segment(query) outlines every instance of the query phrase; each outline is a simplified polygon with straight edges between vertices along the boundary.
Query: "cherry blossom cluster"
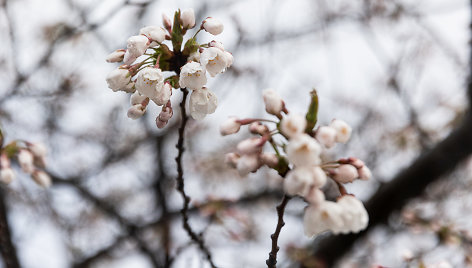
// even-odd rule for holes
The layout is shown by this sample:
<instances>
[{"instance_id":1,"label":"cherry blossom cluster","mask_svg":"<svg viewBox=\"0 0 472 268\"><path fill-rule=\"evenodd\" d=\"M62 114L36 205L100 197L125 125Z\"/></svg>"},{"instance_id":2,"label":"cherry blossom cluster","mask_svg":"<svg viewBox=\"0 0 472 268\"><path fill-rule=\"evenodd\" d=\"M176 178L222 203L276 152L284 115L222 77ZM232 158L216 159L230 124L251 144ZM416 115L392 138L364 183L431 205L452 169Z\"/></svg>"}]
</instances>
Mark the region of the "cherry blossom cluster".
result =
<instances>
[{"instance_id":1,"label":"cherry blossom cluster","mask_svg":"<svg viewBox=\"0 0 472 268\"><path fill-rule=\"evenodd\" d=\"M304 217L305 234L309 237L328 230L334 233L341 233L358 232L366 228L368 221L368 215L362 203L352 195L346 193L343 184L350 183L356 180L367 180L371 177L371 173L367 166L360 160L356 158L345 158L335 161L323 162L321 156L324 151L330 149L338 143L345 143L350 139L352 128L345 122L335 118L329 125L315 127L317 122L318 100L316 92L312 91L312 101L306 115L292 113L288 111L282 98L273 90L268 89L263 92L263 96L266 112L275 116L278 120L258 119L240 119L236 117L231 117L219 127L222 135L229 135L239 132L242 125L248 125L251 133L257 135L240 142L237 146L237 151L226 155L225 162L237 170L241 176L254 172L265 165L276 170L284 178L283 185L284 191L291 196L301 196L308 204ZM336 202L326 200L322 188L329 179L333 180L339 188L341 195ZM263 152L264 145L270 145L275 153Z\"/></svg>"},{"instance_id":2,"label":"cherry blossom cluster","mask_svg":"<svg viewBox=\"0 0 472 268\"><path fill-rule=\"evenodd\" d=\"M40 143L29 143L31 142L17 140L10 143L0 149L0 182L7 184L11 183L15 179L16 175L11 166L11 160L16 160L23 172L29 174L34 181L39 185L46 188L50 186L52 182L50 176L44 171L45 165L45 159L47 152L46 147Z\"/></svg>"},{"instance_id":3,"label":"cherry blossom cluster","mask_svg":"<svg viewBox=\"0 0 472 268\"><path fill-rule=\"evenodd\" d=\"M185 88L192 91L189 102L190 115L195 119L203 119L206 115L214 112L217 107L217 96L206 87L207 81L206 73L213 77L223 72L233 64L233 55L226 51L222 43L214 41L204 44L197 43L196 36L203 30L213 35L221 34L224 28L222 23L216 19L211 17L206 18L192 37L188 39L182 47L184 37L188 30L195 28L195 17L193 9L175 12L173 23L167 16L163 14L163 27L155 26L147 26L141 29L138 35L130 37L127 41L127 48L114 51L107 58L107 63L124 62L121 66L109 73L106 79L109 88L115 91L123 91L132 94L130 100L131 106L128 111L128 117L134 119L143 116L149 103L154 102L157 106L162 106L162 110L156 118L156 124L158 128L162 128L166 125L173 114L171 99L173 89ZM165 43L167 40L171 43L172 49ZM168 74L163 72L173 72Z\"/></svg>"}]
</instances>

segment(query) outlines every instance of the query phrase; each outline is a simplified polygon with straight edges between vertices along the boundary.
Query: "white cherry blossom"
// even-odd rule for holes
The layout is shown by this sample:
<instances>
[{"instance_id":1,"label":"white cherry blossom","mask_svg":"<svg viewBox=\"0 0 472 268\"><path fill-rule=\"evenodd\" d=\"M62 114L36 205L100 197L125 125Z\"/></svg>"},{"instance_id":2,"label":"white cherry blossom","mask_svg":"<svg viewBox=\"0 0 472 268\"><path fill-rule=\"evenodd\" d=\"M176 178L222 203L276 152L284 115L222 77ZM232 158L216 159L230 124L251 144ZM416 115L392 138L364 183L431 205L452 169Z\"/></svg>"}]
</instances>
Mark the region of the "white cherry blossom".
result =
<instances>
[{"instance_id":1,"label":"white cherry blossom","mask_svg":"<svg viewBox=\"0 0 472 268\"><path fill-rule=\"evenodd\" d=\"M45 188L47 188L51 186L52 182L51 177L45 172L40 170L36 170L32 175L33 180L39 185Z\"/></svg>"},{"instance_id":2,"label":"white cherry blossom","mask_svg":"<svg viewBox=\"0 0 472 268\"><path fill-rule=\"evenodd\" d=\"M280 126L282 133L290 138L293 138L303 133L304 133L306 126L306 121L305 117L299 114L290 113L285 117L282 120Z\"/></svg>"},{"instance_id":3,"label":"white cherry blossom","mask_svg":"<svg viewBox=\"0 0 472 268\"><path fill-rule=\"evenodd\" d=\"M308 166L319 165L321 161L320 156L322 149L318 142L307 134L300 134L290 140L287 146L287 152L288 160L296 166Z\"/></svg>"},{"instance_id":4,"label":"white cherry blossom","mask_svg":"<svg viewBox=\"0 0 472 268\"><path fill-rule=\"evenodd\" d=\"M16 177L14 172L12 168L7 167L5 168L1 168L0 171L0 182L5 183L3 184L8 184L12 182L15 178Z\"/></svg>"},{"instance_id":5,"label":"white cherry blossom","mask_svg":"<svg viewBox=\"0 0 472 268\"><path fill-rule=\"evenodd\" d=\"M146 67L138 73L138 75L135 86L138 92L142 95L150 98L151 99L155 98L157 94L158 87L162 87L162 83L164 79L162 71L158 68Z\"/></svg>"},{"instance_id":6,"label":"white cherry blossom","mask_svg":"<svg viewBox=\"0 0 472 268\"><path fill-rule=\"evenodd\" d=\"M335 129L331 127L327 126L322 126L317 130L315 138L323 145L327 148L330 148L334 146L336 141L336 135L337 133Z\"/></svg>"},{"instance_id":7,"label":"white cherry blossom","mask_svg":"<svg viewBox=\"0 0 472 268\"><path fill-rule=\"evenodd\" d=\"M205 49L201 54L200 62L212 77L214 77L218 74L224 72L228 65L228 61L229 59L225 52L218 48L214 47L210 47L210 48Z\"/></svg>"},{"instance_id":8,"label":"white cherry blossom","mask_svg":"<svg viewBox=\"0 0 472 268\"><path fill-rule=\"evenodd\" d=\"M191 61L187 63L182 67L179 80L180 87L185 88L191 89L193 90L200 89L207 83L207 79L205 73L206 72L204 68L200 63Z\"/></svg>"},{"instance_id":9,"label":"white cherry blossom","mask_svg":"<svg viewBox=\"0 0 472 268\"><path fill-rule=\"evenodd\" d=\"M25 149L21 149L18 154L18 161L22 169L25 173L31 174L33 173L35 169L34 164L34 159L33 155L30 151Z\"/></svg>"},{"instance_id":10,"label":"white cherry blossom","mask_svg":"<svg viewBox=\"0 0 472 268\"><path fill-rule=\"evenodd\" d=\"M211 91L205 87L192 91L190 98L189 106L190 113L193 119L199 120L203 119L206 115L214 113L217 107L217 98L215 94Z\"/></svg>"},{"instance_id":11,"label":"white cherry blossom","mask_svg":"<svg viewBox=\"0 0 472 268\"><path fill-rule=\"evenodd\" d=\"M118 49L111 53L107 56L106 61L110 63L119 62L123 61L125 53L125 50L123 49Z\"/></svg>"},{"instance_id":12,"label":"white cherry blossom","mask_svg":"<svg viewBox=\"0 0 472 268\"><path fill-rule=\"evenodd\" d=\"M117 68L109 73L106 78L106 82L107 82L109 88L116 92L117 91L126 89L131 80L131 76L128 70L127 69Z\"/></svg>"}]
</instances>

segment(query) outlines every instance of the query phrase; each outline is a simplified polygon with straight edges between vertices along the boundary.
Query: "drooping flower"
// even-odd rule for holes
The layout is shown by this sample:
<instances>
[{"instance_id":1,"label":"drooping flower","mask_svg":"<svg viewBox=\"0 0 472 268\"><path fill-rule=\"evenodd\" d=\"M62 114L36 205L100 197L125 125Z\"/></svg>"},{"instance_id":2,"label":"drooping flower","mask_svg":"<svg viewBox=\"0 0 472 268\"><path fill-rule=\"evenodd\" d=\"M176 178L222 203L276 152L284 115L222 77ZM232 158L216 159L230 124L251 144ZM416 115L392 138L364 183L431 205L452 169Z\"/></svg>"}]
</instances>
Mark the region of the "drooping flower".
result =
<instances>
[{"instance_id":1,"label":"drooping flower","mask_svg":"<svg viewBox=\"0 0 472 268\"><path fill-rule=\"evenodd\" d=\"M185 28L190 29L194 27L195 25L195 16L194 11L191 7L190 9L186 9L182 11L181 15L182 25Z\"/></svg>"},{"instance_id":2,"label":"drooping flower","mask_svg":"<svg viewBox=\"0 0 472 268\"><path fill-rule=\"evenodd\" d=\"M109 73L106 78L106 82L107 82L109 88L116 92L116 91L121 90L127 91L128 85L130 84L131 80L131 76L128 70L127 69L117 68Z\"/></svg>"},{"instance_id":3,"label":"drooping flower","mask_svg":"<svg viewBox=\"0 0 472 268\"><path fill-rule=\"evenodd\" d=\"M368 214L364 206L360 200L351 195L345 195L340 198L337 202L342 208L343 212L342 216L344 220L344 230L340 231L343 233L355 232L356 233L366 228L368 224L369 218Z\"/></svg>"},{"instance_id":4,"label":"drooping flower","mask_svg":"<svg viewBox=\"0 0 472 268\"><path fill-rule=\"evenodd\" d=\"M217 98L215 94L211 91L205 87L193 91L190 97L189 108L192 118L199 120L203 119L206 115L214 113L217 107Z\"/></svg>"},{"instance_id":5,"label":"drooping flower","mask_svg":"<svg viewBox=\"0 0 472 268\"><path fill-rule=\"evenodd\" d=\"M284 107L284 103L281 97L280 97L278 93L271 89L267 89L263 91L263 99L265 104L265 108L268 113L274 115L279 116L282 111Z\"/></svg>"},{"instance_id":6,"label":"drooping flower","mask_svg":"<svg viewBox=\"0 0 472 268\"><path fill-rule=\"evenodd\" d=\"M172 86L167 82L160 82L156 87L156 92L155 96L151 98L156 104L160 106L163 105L167 104L168 100L169 101L172 94Z\"/></svg>"},{"instance_id":7,"label":"drooping flower","mask_svg":"<svg viewBox=\"0 0 472 268\"><path fill-rule=\"evenodd\" d=\"M304 116L298 114L290 113L290 114L283 118L281 122L280 126L282 133L289 137L289 138L293 138L303 133L304 133L306 126L306 120Z\"/></svg>"},{"instance_id":8,"label":"drooping flower","mask_svg":"<svg viewBox=\"0 0 472 268\"><path fill-rule=\"evenodd\" d=\"M224 29L224 25L218 20L214 18L210 17L207 17L203 22L202 26L205 30L206 31L213 35L217 35L222 33Z\"/></svg>"},{"instance_id":9,"label":"drooping flower","mask_svg":"<svg viewBox=\"0 0 472 268\"><path fill-rule=\"evenodd\" d=\"M224 136L236 133L240 130L241 124L239 121L239 119L235 117L229 117L224 123L220 125L220 134Z\"/></svg>"},{"instance_id":10,"label":"drooping flower","mask_svg":"<svg viewBox=\"0 0 472 268\"><path fill-rule=\"evenodd\" d=\"M307 134L301 134L296 136L290 140L287 146L287 152L288 160L296 166L308 166L319 165L321 161L320 156L322 149L318 142Z\"/></svg>"},{"instance_id":11,"label":"drooping flower","mask_svg":"<svg viewBox=\"0 0 472 268\"><path fill-rule=\"evenodd\" d=\"M182 67L179 79L179 83L182 88L186 88L194 90L199 89L200 89L207 83L207 79L205 73L206 72L204 68L200 63L191 61L187 63Z\"/></svg>"},{"instance_id":12,"label":"drooping flower","mask_svg":"<svg viewBox=\"0 0 472 268\"><path fill-rule=\"evenodd\" d=\"M331 122L330 126L336 130L336 141L342 143L346 143L349 139L351 135L352 129L345 121L337 119L335 119Z\"/></svg>"},{"instance_id":13,"label":"drooping flower","mask_svg":"<svg viewBox=\"0 0 472 268\"><path fill-rule=\"evenodd\" d=\"M341 206L334 202L330 201L326 201L316 206L310 206L305 210L304 219L304 231L307 236L311 237L320 233L331 230L335 234L339 233L343 229L344 225L344 220L342 216L343 210Z\"/></svg>"},{"instance_id":14,"label":"drooping flower","mask_svg":"<svg viewBox=\"0 0 472 268\"><path fill-rule=\"evenodd\" d=\"M218 48L214 47L209 47L202 52L201 55L200 61L203 66L208 72L212 77L214 77L218 74L224 72L228 65L228 57L225 53L225 52Z\"/></svg>"},{"instance_id":15,"label":"drooping flower","mask_svg":"<svg viewBox=\"0 0 472 268\"><path fill-rule=\"evenodd\" d=\"M297 194L301 196L306 196L309 192L312 187L318 188L322 187L326 183L327 179L326 175L320 167L316 166L303 166L301 167L297 167L290 171L284 181L284 188L287 193L291 195Z\"/></svg>"}]
</instances>

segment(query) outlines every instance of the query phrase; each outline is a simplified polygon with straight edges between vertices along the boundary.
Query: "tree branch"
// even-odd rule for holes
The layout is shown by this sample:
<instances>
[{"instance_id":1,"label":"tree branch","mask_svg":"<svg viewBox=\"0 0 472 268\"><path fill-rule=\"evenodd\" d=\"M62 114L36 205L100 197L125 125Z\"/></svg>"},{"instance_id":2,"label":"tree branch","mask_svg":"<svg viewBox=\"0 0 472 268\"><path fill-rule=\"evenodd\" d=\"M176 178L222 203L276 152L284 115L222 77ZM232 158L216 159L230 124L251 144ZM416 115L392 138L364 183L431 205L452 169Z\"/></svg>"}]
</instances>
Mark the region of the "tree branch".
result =
<instances>
[{"instance_id":1,"label":"tree branch","mask_svg":"<svg viewBox=\"0 0 472 268\"><path fill-rule=\"evenodd\" d=\"M267 266L270 268L276 268L277 258L277 254L279 250L278 241L279 236L282 228L285 224L284 220L283 219L285 208L291 197L287 195L284 195L282 202L278 205L276 209L277 209L278 221L275 232L271 235L272 243L272 248L270 254L269 252L269 257L266 261Z\"/></svg>"},{"instance_id":2,"label":"tree branch","mask_svg":"<svg viewBox=\"0 0 472 268\"><path fill-rule=\"evenodd\" d=\"M5 192L2 188L0 191L0 251L6 268L19 268L20 266L15 247L14 247L11 236L10 229L8 222L7 211L7 207L5 203L6 198L5 196Z\"/></svg>"},{"instance_id":3,"label":"tree branch","mask_svg":"<svg viewBox=\"0 0 472 268\"><path fill-rule=\"evenodd\" d=\"M184 202L183 207L181 210L182 219L183 223L183 227L192 240L192 241L196 243L200 249L205 255L212 268L216 268L215 264L213 263L211 254L209 250L206 246L202 237L196 234L191 227L189 223L188 213L190 198L186 193L184 187L183 167L182 162L182 157L185 150L184 145L184 137L186 124L188 120L188 116L186 114L186 101L188 94L188 90L185 88L181 89L183 93L183 97L180 106L182 121L179 130L179 136L178 141L176 147L178 150L178 154L175 159L177 164L177 169L178 175L176 179L177 181L177 189L181 195Z\"/></svg>"}]
</instances>

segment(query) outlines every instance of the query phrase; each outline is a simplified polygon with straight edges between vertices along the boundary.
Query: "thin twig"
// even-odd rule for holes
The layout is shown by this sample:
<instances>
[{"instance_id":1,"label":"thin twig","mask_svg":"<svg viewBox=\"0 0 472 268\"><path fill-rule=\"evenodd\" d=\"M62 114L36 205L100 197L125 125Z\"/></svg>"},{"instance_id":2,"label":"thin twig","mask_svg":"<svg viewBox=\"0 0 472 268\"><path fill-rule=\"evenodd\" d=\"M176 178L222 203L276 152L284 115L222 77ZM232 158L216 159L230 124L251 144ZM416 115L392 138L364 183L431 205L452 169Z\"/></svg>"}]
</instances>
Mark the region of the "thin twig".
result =
<instances>
[{"instance_id":1,"label":"thin twig","mask_svg":"<svg viewBox=\"0 0 472 268\"><path fill-rule=\"evenodd\" d=\"M16 251L12 241L10 230L8 223L7 212L7 207L5 203L5 192L2 190L0 190L0 252L2 256L4 264L6 268L19 268L20 266Z\"/></svg>"},{"instance_id":2,"label":"thin twig","mask_svg":"<svg viewBox=\"0 0 472 268\"><path fill-rule=\"evenodd\" d=\"M182 89L183 95L182 100L180 104L181 116L181 124L179 130L179 136L178 141L176 147L178 150L178 154L176 158L178 176L177 177L177 189L181 195L184 201L183 208L182 207L181 212L183 223L183 227L194 242L198 245L200 249L205 255L212 268L216 268L215 264L213 263L211 254L204 242L203 238L195 233L192 229L189 223L188 213L190 198L185 192L184 187L184 181L183 172L182 157L185 150L184 145L184 135L186 124L188 120L188 116L186 114L186 101L188 94L188 90L185 88Z\"/></svg>"},{"instance_id":3,"label":"thin twig","mask_svg":"<svg viewBox=\"0 0 472 268\"><path fill-rule=\"evenodd\" d=\"M279 236L282 228L285 224L283 218L285 210L285 208L291 197L285 194L282 200L282 202L275 208L277 209L278 221L275 232L271 235L272 243L272 248L270 254L269 252L269 257L266 261L267 266L270 268L276 268L277 258L277 254L279 250L278 241Z\"/></svg>"}]
</instances>

